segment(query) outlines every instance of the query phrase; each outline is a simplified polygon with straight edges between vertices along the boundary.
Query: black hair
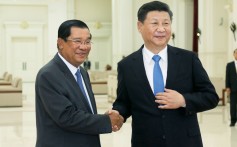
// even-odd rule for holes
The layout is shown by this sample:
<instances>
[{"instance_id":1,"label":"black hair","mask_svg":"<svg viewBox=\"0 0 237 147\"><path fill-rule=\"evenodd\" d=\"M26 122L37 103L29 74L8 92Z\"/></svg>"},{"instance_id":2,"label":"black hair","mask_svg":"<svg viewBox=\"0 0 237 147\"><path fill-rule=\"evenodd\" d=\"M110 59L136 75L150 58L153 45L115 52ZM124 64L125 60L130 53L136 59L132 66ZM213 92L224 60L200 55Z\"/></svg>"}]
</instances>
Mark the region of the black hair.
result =
<instances>
[{"instance_id":1,"label":"black hair","mask_svg":"<svg viewBox=\"0 0 237 147\"><path fill-rule=\"evenodd\" d=\"M143 23L146 18L148 12L153 11L163 11L168 12L169 15L172 22L172 20L173 14L168 5L165 3L158 1L151 1L153 2L149 2L142 5L139 9L137 14L138 20L139 21Z\"/></svg>"},{"instance_id":2,"label":"black hair","mask_svg":"<svg viewBox=\"0 0 237 147\"><path fill-rule=\"evenodd\" d=\"M87 28L89 31L89 28L83 21L74 19L72 20L68 20L64 22L59 26L58 33L58 38L60 38L64 40L65 41L67 41L67 36L68 38L71 34L71 28L74 27L83 28ZM90 33L90 37L92 37L91 35Z\"/></svg>"}]
</instances>

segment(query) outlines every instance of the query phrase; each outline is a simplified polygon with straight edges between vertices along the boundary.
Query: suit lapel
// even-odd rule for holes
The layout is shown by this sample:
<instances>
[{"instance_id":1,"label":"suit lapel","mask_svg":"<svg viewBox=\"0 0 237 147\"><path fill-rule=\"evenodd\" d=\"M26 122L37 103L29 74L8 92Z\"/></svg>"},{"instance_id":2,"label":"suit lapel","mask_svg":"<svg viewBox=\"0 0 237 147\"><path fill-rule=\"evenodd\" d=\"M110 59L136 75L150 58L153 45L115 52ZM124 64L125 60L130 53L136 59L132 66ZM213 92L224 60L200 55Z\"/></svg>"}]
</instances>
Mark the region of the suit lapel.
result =
<instances>
[{"instance_id":1,"label":"suit lapel","mask_svg":"<svg viewBox=\"0 0 237 147\"><path fill-rule=\"evenodd\" d=\"M91 109L87 101L87 100L81 90L76 81L74 77L68 68L58 55L57 53L54 58L54 60L59 66L61 70L64 74L66 78L71 82L69 83L72 83L74 88L79 92L79 97L82 99L80 99L86 107L88 111L92 113ZM85 82L85 84L87 88L90 99L92 100L91 95L89 91L91 91L89 87L88 89L87 83L88 85L88 82L86 82L84 74L83 75L81 71L81 73ZM93 99L93 101L91 100L92 106L95 113L98 113L96 112L94 107L96 107L94 103L95 103ZM82 97L84 98L81 98Z\"/></svg>"},{"instance_id":2,"label":"suit lapel","mask_svg":"<svg viewBox=\"0 0 237 147\"><path fill-rule=\"evenodd\" d=\"M97 113L96 104L93 92L91 88L90 81L87 75L88 75L85 70L81 67L80 68L80 69L83 79L85 83L86 88L90 99L93 110L96 115Z\"/></svg>"},{"instance_id":3,"label":"suit lapel","mask_svg":"<svg viewBox=\"0 0 237 147\"><path fill-rule=\"evenodd\" d=\"M177 50L173 47L168 45L167 51L168 53L168 68L167 73L166 86L165 86L166 88L171 87L172 87L174 81L175 81L178 69L179 69L179 63L180 57Z\"/></svg>"},{"instance_id":4,"label":"suit lapel","mask_svg":"<svg viewBox=\"0 0 237 147\"><path fill-rule=\"evenodd\" d=\"M146 89L144 89L151 92L149 92L150 97L152 95L154 96L148 80L146 75L145 68L146 67L140 65L144 65L143 57L142 52L143 45L135 54L135 55L132 62L134 62L135 63L131 64L135 66L131 67L132 70L133 68L135 77L141 80L143 85ZM176 74L178 70L179 66L180 55L179 55L177 50L173 47L168 45L167 51L168 59L168 66L166 83L165 87L170 87L170 85L172 85L176 78Z\"/></svg>"},{"instance_id":5,"label":"suit lapel","mask_svg":"<svg viewBox=\"0 0 237 147\"><path fill-rule=\"evenodd\" d=\"M54 58L56 63L57 63L60 68L60 69L64 74L66 78L70 81L72 82L70 83L75 83L76 85L76 83L75 79L70 71L66 65L61 59L58 55L57 53Z\"/></svg>"},{"instance_id":6,"label":"suit lapel","mask_svg":"<svg viewBox=\"0 0 237 147\"><path fill-rule=\"evenodd\" d=\"M154 95L149 83L146 73L144 65L143 56L142 52L143 46L136 52L135 51L135 55L133 59L132 60L133 63L130 65L134 65L130 68L134 71L134 77L139 80L141 81L141 86L144 87L144 90L149 92L144 92L149 95L147 96L153 99L151 100L154 100Z\"/></svg>"}]
</instances>

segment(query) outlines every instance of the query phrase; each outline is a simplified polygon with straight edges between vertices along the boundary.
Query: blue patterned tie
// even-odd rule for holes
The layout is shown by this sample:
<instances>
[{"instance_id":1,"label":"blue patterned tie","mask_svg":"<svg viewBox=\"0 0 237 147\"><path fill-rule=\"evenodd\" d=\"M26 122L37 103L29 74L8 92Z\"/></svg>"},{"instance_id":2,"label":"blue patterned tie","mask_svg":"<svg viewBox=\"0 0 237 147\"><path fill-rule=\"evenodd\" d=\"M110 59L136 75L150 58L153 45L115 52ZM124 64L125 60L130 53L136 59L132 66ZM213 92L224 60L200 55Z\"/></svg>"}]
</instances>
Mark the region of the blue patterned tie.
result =
<instances>
[{"instance_id":1,"label":"blue patterned tie","mask_svg":"<svg viewBox=\"0 0 237 147\"><path fill-rule=\"evenodd\" d=\"M156 95L156 93L160 92L164 92L164 83L161 69L159 65L159 60L162 58L158 55L154 55L152 59L154 60L155 64L154 63L153 76L153 81L154 91L154 95Z\"/></svg>"},{"instance_id":2,"label":"blue patterned tie","mask_svg":"<svg viewBox=\"0 0 237 147\"><path fill-rule=\"evenodd\" d=\"M78 69L75 75L76 75L77 79L77 84L78 84L80 88L88 103L93 113L94 113L92 107L92 106L89 99L88 98L85 91L82 81L80 70Z\"/></svg>"}]
</instances>

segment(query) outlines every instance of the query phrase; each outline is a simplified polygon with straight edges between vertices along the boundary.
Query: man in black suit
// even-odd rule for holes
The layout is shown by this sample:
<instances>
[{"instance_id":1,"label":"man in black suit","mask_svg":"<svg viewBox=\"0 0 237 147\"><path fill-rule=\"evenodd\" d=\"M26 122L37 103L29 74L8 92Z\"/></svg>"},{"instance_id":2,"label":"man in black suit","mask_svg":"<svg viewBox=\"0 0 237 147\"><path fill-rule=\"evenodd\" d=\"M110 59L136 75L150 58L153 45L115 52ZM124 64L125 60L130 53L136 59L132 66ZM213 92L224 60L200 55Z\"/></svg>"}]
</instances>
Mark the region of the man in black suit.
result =
<instances>
[{"instance_id":1,"label":"man in black suit","mask_svg":"<svg viewBox=\"0 0 237 147\"><path fill-rule=\"evenodd\" d=\"M87 57L83 64L84 69L86 70L90 70L91 66L91 63Z\"/></svg>"},{"instance_id":2,"label":"man in black suit","mask_svg":"<svg viewBox=\"0 0 237 147\"><path fill-rule=\"evenodd\" d=\"M35 87L36 93L36 114L37 138L36 147L101 147L100 143L99 134L104 133L110 133L112 130L117 131L119 126L121 127L123 119L117 113L101 114L97 114L96 104L90 83L88 73L80 66L84 61L88 55L91 49L91 35L88 26L83 22L79 20L68 20L61 24L58 30L58 41L57 39L58 52L51 61L41 68L37 75Z\"/></svg>"},{"instance_id":3,"label":"man in black suit","mask_svg":"<svg viewBox=\"0 0 237 147\"><path fill-rule=\"evenodd\" d=\"M235 49L233 55L235 60L231 62L228 63L226 67L226 89L227 93L230 97L230 112L231 120L230 127L231 127L235 126L237 119L237 72L236 68L237 64L237 49Z\"/></svg>"},{"instance_id":4,"label":"man in black suit","mask_svg":"<svg viewBox=\"0 0 237 147\"><path fill-rule=\"evenodd\" d=\"M139 50L126 57L118 63L118 79L117 98L113 105L113 109L118 111L124 118L125 122L128 117L132 116L132 137L131 141L132 147L203 147L197 116L197 113L214 108L218 105L219 100L214 87L210 81L208 76L196 54L190 51L167 45L171 35L172 12L167 4L158 1L155 1L144 4L138 11L138 20L137 25L145 44ZM157 70L154 67L155 63L152 58L158 54L161 58L158 64L161 68L162 76L162 82L156 83L154 81L158 76L152 72ZM162 90L158 93L154 90L159 84L164 86Z\"/></svg>"}]
</instances>

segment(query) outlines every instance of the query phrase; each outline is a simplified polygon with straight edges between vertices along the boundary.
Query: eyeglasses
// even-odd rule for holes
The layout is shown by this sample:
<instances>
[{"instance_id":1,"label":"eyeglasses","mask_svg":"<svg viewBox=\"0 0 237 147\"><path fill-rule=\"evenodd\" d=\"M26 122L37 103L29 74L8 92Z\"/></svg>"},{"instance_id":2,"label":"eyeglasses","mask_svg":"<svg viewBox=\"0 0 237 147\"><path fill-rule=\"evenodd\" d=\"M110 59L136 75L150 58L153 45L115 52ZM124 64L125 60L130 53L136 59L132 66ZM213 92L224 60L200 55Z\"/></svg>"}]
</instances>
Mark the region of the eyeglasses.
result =
<instances>
[{"instance_id":1,"label":"eyeglasses","mask_svg":"<svg viewBox=\"0 0 237 147\"><path fill-rule=\"evenodd\" d=\"M66 39L67 41L71 41L77 45L82 45L91 46L92 42L90 41L92 40L82 41L78 39Z\"/></svg>"}]
</instances>

